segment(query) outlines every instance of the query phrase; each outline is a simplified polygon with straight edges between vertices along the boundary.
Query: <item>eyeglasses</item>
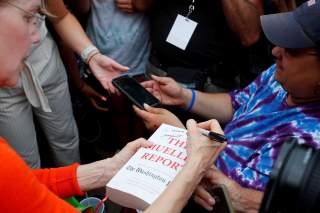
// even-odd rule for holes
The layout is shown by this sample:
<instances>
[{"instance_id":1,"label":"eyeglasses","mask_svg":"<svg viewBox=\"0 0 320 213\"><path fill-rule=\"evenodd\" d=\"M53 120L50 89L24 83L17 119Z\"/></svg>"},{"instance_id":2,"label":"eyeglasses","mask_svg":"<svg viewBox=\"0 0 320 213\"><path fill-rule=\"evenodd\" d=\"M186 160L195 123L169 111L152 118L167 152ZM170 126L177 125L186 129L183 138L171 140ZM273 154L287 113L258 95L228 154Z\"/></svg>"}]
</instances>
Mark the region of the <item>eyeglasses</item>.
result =
<instances>
[{"instance_id":1,"label":"eyeglasses","mask_svg":"<svg viewBox=\"0 0 320 213\"><path fill-rule=\"evenodd\" d=\"M12 3L13 2L5 1L7 2L3 2L19 10L28 15L28 17L26 17L26 21L27 23L32 25L32 27L31 32L35 32L35 31L39 30L40 27L42 23L45 19L45 16L38 13L33 13L28 11L17 5Z\"/></svg>"}]
</instances>

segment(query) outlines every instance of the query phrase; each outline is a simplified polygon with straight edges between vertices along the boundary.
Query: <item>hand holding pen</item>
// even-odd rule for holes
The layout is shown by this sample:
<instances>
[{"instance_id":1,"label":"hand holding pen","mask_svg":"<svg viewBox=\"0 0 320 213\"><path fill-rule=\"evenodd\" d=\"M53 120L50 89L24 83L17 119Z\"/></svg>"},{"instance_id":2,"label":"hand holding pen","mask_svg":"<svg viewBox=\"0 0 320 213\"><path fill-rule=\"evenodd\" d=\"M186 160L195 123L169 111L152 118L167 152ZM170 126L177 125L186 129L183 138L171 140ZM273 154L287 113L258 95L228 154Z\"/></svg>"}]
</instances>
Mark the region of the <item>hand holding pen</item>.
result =
<instances>
[{"instance_id":1,"label":"hand holding pen","mask_svg":"<svg viewBox=\"0 0 320 213\"><path fill-rule=\"evenodd\" d=\"M199 126L213 131L222 132L222 131L217 121L213 120L209 123L210 129L198 124L193 120L191 119L187 121L186 127L188 131L187 134L188 135L187 140L187 153L188 157L187 160L196 160L196 161L200 160L202 166L204 165L210 167L219 155L221 151L225 148L226 144L225 142L216 142L210 139L209 133L207 138L202 135L205 133L201 133L202 130L199 131ZM222 137L217 140L221 141Z\"/></svg>"},{"instance_id":2,"label":"hand holding pen","mask_svg":"<svg viewBox=\"0 0 320 213\"><path fill-rule=\"evenodd\" d=\"M212 140L216 142L222 143L227 142L227 140L225 136L223 135L223 131L220 126L217 120L213 119L205 122L199 123L198 122L199 132L203 135L204 135L208 137Z\"/></svg>"}]
</instances>

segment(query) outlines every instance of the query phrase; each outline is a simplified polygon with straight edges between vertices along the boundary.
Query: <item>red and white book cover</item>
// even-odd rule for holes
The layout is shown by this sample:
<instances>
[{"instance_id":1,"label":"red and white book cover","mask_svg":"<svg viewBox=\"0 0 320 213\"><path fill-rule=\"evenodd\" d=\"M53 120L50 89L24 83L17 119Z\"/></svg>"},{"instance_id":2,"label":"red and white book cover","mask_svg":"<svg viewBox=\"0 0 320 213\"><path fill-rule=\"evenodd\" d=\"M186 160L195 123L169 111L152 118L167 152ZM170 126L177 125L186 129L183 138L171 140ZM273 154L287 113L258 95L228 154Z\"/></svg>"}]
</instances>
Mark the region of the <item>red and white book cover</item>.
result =
<instances>
[{"instance_id":1,"label":"red and white book cover","mask_svg":"<svg viewBox=\"0 0 320 213\"><path fill-rule=\"evenodd\" d=\"M187 130L175 127L166 124L162 124L148 140L154 144L149 148L140 148L137 152L119 171L106 185L106 189L112 201L126 207L143 210L155 201L177 174L184 166L187 156L186 150Z\"/></svg>"}]
</instances>

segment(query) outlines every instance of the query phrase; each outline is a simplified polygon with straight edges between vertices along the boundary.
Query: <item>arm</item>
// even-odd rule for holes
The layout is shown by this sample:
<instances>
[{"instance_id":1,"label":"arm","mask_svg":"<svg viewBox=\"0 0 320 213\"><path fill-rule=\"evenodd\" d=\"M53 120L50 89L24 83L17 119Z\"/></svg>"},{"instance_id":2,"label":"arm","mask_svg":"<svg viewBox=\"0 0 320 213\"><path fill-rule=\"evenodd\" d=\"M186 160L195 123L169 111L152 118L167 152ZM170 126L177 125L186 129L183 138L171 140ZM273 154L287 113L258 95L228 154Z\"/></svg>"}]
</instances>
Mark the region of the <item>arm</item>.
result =
<instances>
[{"instance_id":1,"label":"arm","mask_svg":"<svg viewBox=\"0 0 320 213\"><path fill-rule=\"evenodd\" d=\"M79 69L74 53L70 48L63 44L63 42L60 42L59 45L60 54L65 66L66 66L66 70L68 74L68 76L73 86L80 92L89 100L93 107L99 111L104 112L108 111L109 110L98 105L99 102L103 103L103 102L107 101L107 97L105 96L104 96L94 89L81 78Z\"/></svg>"},{"instance_id":2,"label":"arm","mask_svg":"<svg viewBox=\"0 0 320 213\"><path fill-rule=\"evenodd\" d=\"M167 213L180 212L183 207L184 207L191 196L197 185L200 181L203 175L203 170L200 159L196 161L191 163L186 164L184 167L175 178L172 182L162 194L144 213L148 213L167 212Z\"/></svg>"},{"instance_id":3,"label":"arm","mask_svg":"<svg viewBox=\"0 0 320 213\"><path fill-rule=\"evenodd\" d=\"M192 112L208 119L212 118L216 119L221 123L226 123L230 121L232 119L233 115L233 109L230 95L227 93L207 93L196 91L195 95L195 102L193 108L192 106L191 112ZM192 94L190 90L183 88L183 93L182 97L184 100L182 107L187 108L191 100Z\"/></svg>"},{"instance_id":4,"label":"arm","mask_svg":"<svg viewBox=\"0 0 320 213\"><path fill-rule=\"evenodd\" d=\"M195 102L191 110L192 112L202 116L209 119L212 118L217 119L220 123L225 123L231 120L233 115L233 109L230 95L226 93L215 93L217 94L200 92L196 91L195 94ZM142 85L146 88L155 96L165 105L169 105L178 106L185 109L189 108L190 101L192 100L192 94L191 90L183 88L179 85L172 78L164 77L152 76L153 81L142 82Z\"/></svg>"},{"instance_id":5,"label":"arm","mask_svg":"<svg viewBox=\"0 0 320 213\"><path fill-rule=\"evenodd\" d=\"M225 15L230 28L236 35L240 40L243 46L249 46L255 43L260 37L261 30L260 21L260 15L263 15L263 0L221 0L223 9Z\"/></svg>"},{"instance_id":6,"label":"arm","mask_svg":"<svg viewBox=\"0 0 320 213\"><path fill-rule=\"evenodd\" d=\"M0 165L0 180L1 196L0 203L1 209L5 209L8 212L47 212L49 208L51 212L77 212L74 208L62 200L55 194L53 190L48 190L47 186L53 188L47 184L45 178L51 176L47 180L52 183L56 182L56 180L67 180L67 184L63 185L66 181L61 182L61 187L55 188L64 190L65 191L58 194L63 195L67 195L71 192L75 194L82 195L82 192L78 190L76 185L72 183L75 178L75 171L77 166L75 165L63 168L64 178L61 179L61 169L49 170L43 170L41 178L39 172L37 177L26 164L9 145L5 143L3 139L0 139L0 154L2 163ZM39 178L44 181L43 182L39 182Z\"/></svg>"},{"instance_id":7,"label":"arm","mask_svg":"<svg viewBox=\"0 0 320 213\"><path fill-rule=\"evenodd\" d=\"M155 0L132 0L134 8L138 11L145 11L150 8Z\"/></svg>"},{"instance_id":8,"label":"arm","mask_svg":"<svg viewBox=\"0 0 320 213\"><path fill-rule=\"evenodd\" d=\"M66 44L73 50L80 55L84 49L92 44L79 23L76 19L66 8L62 0L55 1L53 0L47 0L47 4L48 10L55 16L49 18L53 25L56 31Z\"/></svg>"},{"instance_id":9,"label":"arm","mask_svg":"<svg viewBox=\"0 0 320 213\"><path fill-rule=\"evenodd\" d=\"M144 139L138 139L134 141L129 143L119 152L111 158L99 161L89 164L79 166L77 170L77 179L79 186L82 191L89 191L93 189L102 188L100 187L105 187L106 184L131 157L135 154L138 149L142 147L147 148L153 145Z\"/></svg>"},{"instance_id":10,"label":"arm","mask_svg":"<svg viewBox=\"0 0 320 213\"><path fill-rule=\"evenodd\" d=\"M92 45L92 43L85 33L80 24L73 15L69 13L64 4L62 0L54 1L56 0L47 0L48 10L55 15L49 18L53 25L56 31L66 45L68 45L72 50L81 55L84 49L85 49ZM111 82L112 79L117 76L123 72L128 70L128 67L123 66L119 64L110 58L99 53L93 53L91 58L89 55L90 60L87 62L96 78L100 81L104 88L108 90L113 93L116 91Z\"/></svg>"},{"instance_id":11,"label":"arm","mask_svg":"<svg viewBox=\"0 0 320 213\"><path fill-rule=\"evenodd\" d=\"M223 144L217 147L214 147L213 142L206 137L202 136L199 132L196 123L192 120L187 121L188 137L188 145L187 149L188 157L187 161L185 165L175 178L166 189L160 196L152 205L147 208L146 213L168 212L169 213L181 212L182 209L185 205L208 168L213 162L219 154L226 144ZM222 133L222 131L217 121L213 120L209 123L210 130Z\"/></svg>"}]
</instances>

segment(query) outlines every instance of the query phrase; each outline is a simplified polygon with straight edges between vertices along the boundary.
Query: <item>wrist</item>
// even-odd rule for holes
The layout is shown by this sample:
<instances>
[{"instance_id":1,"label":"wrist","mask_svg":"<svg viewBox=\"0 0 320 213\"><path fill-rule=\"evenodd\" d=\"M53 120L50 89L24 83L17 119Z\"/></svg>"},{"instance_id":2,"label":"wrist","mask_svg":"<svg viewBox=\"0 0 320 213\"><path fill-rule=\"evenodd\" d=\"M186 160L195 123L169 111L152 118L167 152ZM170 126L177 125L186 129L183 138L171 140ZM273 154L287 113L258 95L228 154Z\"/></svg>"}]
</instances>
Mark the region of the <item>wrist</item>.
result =
<instances>
[{"instance_id":1,"label":"wrist","mask_svg":"<svg viewBox=\"0 0 320 213\"><path fill-rule=\"evenodd\" d=\"M187 112L191 112L195 104L196 100L196 91L193 89L189 89L189 95L191 91L191 98L190 96L185 100L189 100L190 101L186 102L187 104L184 109L186 109Z\"/></svg>"},{"instance_id":2,"label":"wrist","mask_svg":"<svg viewBox=\"0 0 320 213\"><path fill-rule=\"evenodd\" d=\"M82 60L87 64L89 64L90 61L94 56L95 55L99 53L100 53L100 52L97 47L93 46L95 45L91 45L82 50L81 55Z\"/></svg>"},{"instance_id":3,"label":"wrist","mask_svg":"<svg viewBox=\"0 0 320 213\"><path fill-rule=\"evenodd\" d=\"M188 155L188 157L186 161L186 165L184 166L190 167L194 169L196 169L198 175L201 175L205 173L208 168L208 164L206 159L204 159L202 155L194 154L192 155Z\"/></svg>"},{"instance_id":4,"label":"wrist","mask_svg":"<svg viewBox=\"0 0 320 213\"><path fill-rule=\"evenodd\" d=\"M181 102L180 107L184 109L187 109L190 102L192 98L192 91L190 89L182 88L181 97Z\"/></svg>"},{"instance_id":5,"label":"wrist","mask_svg":"<svg viewBox=\"0 0 320 213\"><path fill-rule=\"evenodd\" d=\"M115 173L115 169L112 169L112 163L110 159L107 159L99 161L93 163L79 166L77 170L77 179L81 190L85 192L94 189L102 187L104 187L106 184L111 178Z\"/></svg>"},{"instance_id":6,"label":"wrist","mask_svg":"<svg viewBox=\"0 0 320 213\"><path fill-rule=\"evenodd\" d=\"M241 212L256 213L258 212L261 205L262 200L263 196L263 193L255 190L249 189L242 187L237 183L234 184L237 184L237 188L236 192L233 193L236 194L232 196L232 202L234 207L237 212Z\"/></svg>"}]
</instances>

